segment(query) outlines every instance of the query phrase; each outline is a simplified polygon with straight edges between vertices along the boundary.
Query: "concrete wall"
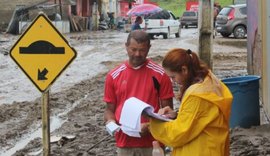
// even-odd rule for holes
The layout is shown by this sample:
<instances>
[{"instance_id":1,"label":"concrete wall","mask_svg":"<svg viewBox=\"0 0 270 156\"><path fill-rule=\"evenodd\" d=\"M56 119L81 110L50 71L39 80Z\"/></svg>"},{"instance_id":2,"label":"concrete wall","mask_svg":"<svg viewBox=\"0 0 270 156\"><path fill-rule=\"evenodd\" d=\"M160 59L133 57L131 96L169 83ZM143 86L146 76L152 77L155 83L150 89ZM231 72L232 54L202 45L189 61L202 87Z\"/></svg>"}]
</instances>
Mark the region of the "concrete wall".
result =
<instances>
[{"instance_id":1,"label":"concrete wall","mask_svg":"<svg viewBox=\"0 0 270 156\"><path fill-rule=\"evenodd\" d=\"M248 12L248 42L247 46L248 54L248 73L252 75L257 75L261 76L260 85L260 93L262 100L263 107L269 119L270 116L270 60L270 43L269 45L270 39L270 9L269 11L270 4L270 0L264 0L260 1L256 0L247 0Z\"/></svg>"},{"instance_id":2,"label":"concrete wall","mask_svg":"<svg viewBox=\"0 0 270 156\"><path fill-rule=\"evenodd\" d=\"M26 6L31 5L37 3L43 2L45 0L0 0L0 16L1 14L0 19L1 23L0 24L0 30L1 32L1 28L6 27L8 24L12 16L13 12L17 5L18 6Z\"/></svg>"},{"instance_id":3,"label":"concrete wall","mask_svg":"<svg viewBox=\"0 0 270 156\"><path fill-rule=\"evenodd\" d=\"M259 31L259 9L259 5L257 0L251 0L247 1L247 13L248 21L247 19L248 24L247 31L247 39L248 45L247 43L248 58L247 63L248 61L248 73L252 75L257 75L261 76L262 74L262 50L261 46L262 46L261 34Z\"/></svg>"},{"instance_id":4,"label":"concrete wall","mask_svg":"<svg viewBox=\"0 0 270 156\"><path fill-rule=\"evenodd\" d=\"M117 0L105 0L101 1L103 2L103 12L115 12L113 13L118 14L118 6L117 8L118 3Z\"/></svg>"},{"instance_id":5,"label":"concrete wall","mask_svg":"<svg viewBox=\"0 0 270 156\"><path fill-rule=\"evenodd\" d=\"M43 4L54 4L54 0L0 0L0 31L5 31L12 17L13 13L17 6L18 7L22 6L24 7L28 7L37 4L41 4L39 3L46 2ZM60 13L60 7L58 6L59 7L47 8L38 8L32 9L29 13L30 20L34 19L38 14L38 12L42 11L48 15L49 15L55 12ZM62 19L67 20L68 20L68 15L70 11L70 3L66 0L62 0ZM59 0L56 0L57 4L59 4Z\"/></svg>"},{"instance_id":6,"label":"concrete wall","mask_svg":"<svg viewBox=\"0 0 270 156\"><path fill-rule=\"evenodd\" d=\"M258 32L261 34L262 46L262 59L263 61L261 71L262 69L262 91L263 101L264 107L267 113L268 117L270 116L270 84L269 86L270 78L270 46L269 42L270 38L270 12L269 8L270 6L270 2L269 0L265 1L264 0L262 1L258 1L259 5L259 13L260 17L259 24L260 31Z\"/></svg>"},{"instance_id":7,"label":"concrete wall","mask_svg":"<svg viewBox=\"0 0 270 156\"><path fill-rule=\"evenodd\" d=\"M64 33L70 33L70 25L69 21L52 21L52 23L59 32L63 34ZM24 21L23 22L19 22L19 34L25 33L23 32L29 27L32 22L28 22Z\"/></svg>"}]
</instances>

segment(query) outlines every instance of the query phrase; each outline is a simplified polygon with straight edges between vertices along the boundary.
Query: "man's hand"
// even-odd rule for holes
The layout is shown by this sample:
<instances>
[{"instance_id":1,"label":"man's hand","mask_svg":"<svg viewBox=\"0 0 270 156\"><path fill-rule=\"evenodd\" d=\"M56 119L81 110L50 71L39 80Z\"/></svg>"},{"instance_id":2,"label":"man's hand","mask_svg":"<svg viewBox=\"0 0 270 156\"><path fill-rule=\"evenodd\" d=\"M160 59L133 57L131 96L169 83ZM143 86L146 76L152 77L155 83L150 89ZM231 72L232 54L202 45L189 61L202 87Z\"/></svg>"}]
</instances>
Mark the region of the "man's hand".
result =
<instances>
[{"instance_id":1,"label":"man's hand","mask_svg":"<svg viewBox=\"0 0 270 156\"><path fill-rule=\"evenodd\" d=\"M106 129L108 133L112 136L114 136L115 132L119 131L120 130L120 126L116 124L117 123L113 120L110 120L106 122Z\"/></svg>"},{"instance_id":2,"label":"man's hand","mask_svg":"<svg viewBox=\"0 0 270 156\"><path fill-rule=\"evenodd\" d=\"M145 135L149 134L149 123L142 123L141 126L141 130L140 134L141 136L145 136Z\"/></svg>"},{"instance_id":3,"label":"man's hand","mask_svg":"<svg viewBox=\"0 0 270 156\"><path fill-rule=\"evenodd\" d=\"M176 112L168 106L167 106L163 108L161 108L158 112L158 114L163 115L168 118L173 119L175 119L177 116L177 112Z\"/></svg>"}]
</instances>

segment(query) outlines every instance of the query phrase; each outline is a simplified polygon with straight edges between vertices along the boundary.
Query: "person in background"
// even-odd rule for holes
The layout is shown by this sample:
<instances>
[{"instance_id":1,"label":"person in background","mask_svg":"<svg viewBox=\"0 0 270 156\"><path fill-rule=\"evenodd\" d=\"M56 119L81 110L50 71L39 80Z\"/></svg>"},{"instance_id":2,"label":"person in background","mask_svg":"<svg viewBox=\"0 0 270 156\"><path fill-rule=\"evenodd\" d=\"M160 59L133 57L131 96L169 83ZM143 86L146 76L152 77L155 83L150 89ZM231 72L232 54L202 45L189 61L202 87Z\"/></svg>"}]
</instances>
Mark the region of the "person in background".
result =
<instances>
[{"instance_id":1,"label":"person in background","mask_svg":"<svg viewBox=\"0 0 270 156\"><path fill-rule=\"evenodd\" d=\"M140 24L142 24L143 20L141 16L137 16L135 21L131 28L132 32L133 30L137 30L141 29Z\"/></svg>"},{"instance_id":2,"label":"person in background","mask_svg":"<svg viewBox=\"0 0 270 156\"><path fill-rule=\"evenodd\" d=\"M213 16L214 20L213 21L214 26L213 24L214 29L216 25L216 21L219 11L217 7L214 7L213 12L214 15Z\"/></svg>"},{"instance_id":3,"label":"person in background","mask_svg":"<svg viewBox=\"0 0 270 156\"><path fill-rule=\"evenodd\" d=\"M159 114L161 114L174 119L174 120L167 122L162 122L153 118L150 119L150 131L154 138L164 144L173 148L172 155L175 156L229 156L229 122L231 107L233 96L227 87L209 70L205 64L201 62L196 54L190 50L177 48L169 51L166 55L162 63L162 65L170 78L175 82L179 84L181 93L180 96L181 105L177 113L168 107L160 109Z\"/></svg>"},{"instance_id":4,"label":"person in background","mask_svg":"<svg viewBox=\"0 0 270 156\"><path fill-rule=\"evenodd\" d=\"M139 30L135 30L130 32L130 33L125 44L127 53L129 59L108 73L105 80L104 99L106 103L106 108L104 114L106 125L111 124L111 122L119 125L120 116L123 105L126 100L131 97L135 97L153 106L156 113L161 107L173 108L172 97L174 96L171 81L162 67L151 60L147 58L148 53L151 46L149 37L146 32ZM148 125L149 127L149 119L142 117L141 122L141 138L131 137L123 133L121 130L117 132L112 132L115 136L118 156L152 156L152 143L154 139L149 132Z\"/></svg>"},{"instance_id":5,"label":"person in background","mask_svg":"<svg viewBox=\"0 0 270 156\"><path fill-rule=\"evenodd\" d=\"M214 3L213 14L213 28L214 30L213 35L214 39L217 34L216 29L216 20L218 15L221 10L221 6L216 2Z\"/></svg>"},{"instance_id":6,"label":"person in background","mask_svg":"<svg viewBox=\"0 0 270 156\"><path fill-rule=\"evenodd\" d=\"M108 26L110 29L114 29L115 27L115 23L114 12L107 12L108 18L109 16L109 21Z\"/></svg>"},{"instance_id":7,"label":"person in background","mask_svg":"<svg viewBox=\"0 0 270 156\"><path fill-rule=\"evenodd\" d=\"M56 13L55 16L55 21L61 21L61 19L62 19L60 14L58 13Z\"/></svg>"}]
</instances>

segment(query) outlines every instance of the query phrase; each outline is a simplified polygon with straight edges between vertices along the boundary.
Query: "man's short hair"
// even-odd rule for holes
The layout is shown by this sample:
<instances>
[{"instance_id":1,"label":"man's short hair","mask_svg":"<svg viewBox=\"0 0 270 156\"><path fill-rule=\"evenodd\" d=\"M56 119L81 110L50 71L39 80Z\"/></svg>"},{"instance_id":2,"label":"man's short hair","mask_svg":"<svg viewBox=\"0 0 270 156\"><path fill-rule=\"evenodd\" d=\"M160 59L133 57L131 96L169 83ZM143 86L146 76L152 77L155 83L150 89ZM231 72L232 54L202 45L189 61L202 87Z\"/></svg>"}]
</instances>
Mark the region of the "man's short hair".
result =
<instances>
[{"instance_id":1,"label":"man's short hair","mask_svg":"<svg viewBox=\"0 0 270 156\"><path fill-rule=\"evenodd\" d=\"M135 31L131 31L128 36L126 44L129 45L130 43L131 38L133 38L136 42L141 43L147 42L150 47L150 36L145 31L139 30L133 30Z\"/></svg>"}]
</instances>

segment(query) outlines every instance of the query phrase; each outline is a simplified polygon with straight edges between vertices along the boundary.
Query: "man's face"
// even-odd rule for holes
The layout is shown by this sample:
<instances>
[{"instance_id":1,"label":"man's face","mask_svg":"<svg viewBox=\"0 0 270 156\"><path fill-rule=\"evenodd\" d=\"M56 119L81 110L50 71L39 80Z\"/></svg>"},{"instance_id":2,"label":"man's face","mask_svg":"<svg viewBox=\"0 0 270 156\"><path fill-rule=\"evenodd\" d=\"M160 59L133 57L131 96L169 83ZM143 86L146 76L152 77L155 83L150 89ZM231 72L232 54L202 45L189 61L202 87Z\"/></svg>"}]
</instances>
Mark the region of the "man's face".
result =
<instances>
[{"instance_id":1,"label":"man's face","mask_svg":"<svg viewBox=\"0 0 270 156\"><path fill-rule=\"evenodd\" d=\"M139 24L142 24L143 22L142 17L139 21Z\"/></svg>"},{"instance_id":2,"label":"man's face","mask_svg":"<svg viewBox=\"0 0 270 156\"><path fill-rule=\"evenodd\" d=\"M148 54L150 47L147 42L142 43L138 43L137 41L132 38L131 37L130 42L129 46L126 42L126 49L128 54L129 60L129 64L133 67L137 67L143 64L146 60L146 58Z\"/></svg>"}]
</instances>

